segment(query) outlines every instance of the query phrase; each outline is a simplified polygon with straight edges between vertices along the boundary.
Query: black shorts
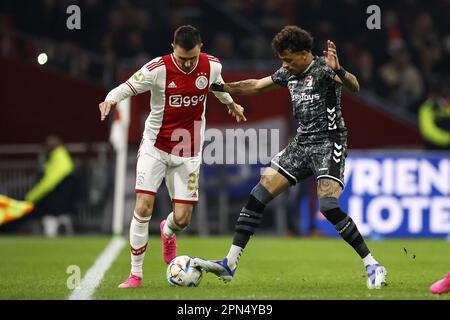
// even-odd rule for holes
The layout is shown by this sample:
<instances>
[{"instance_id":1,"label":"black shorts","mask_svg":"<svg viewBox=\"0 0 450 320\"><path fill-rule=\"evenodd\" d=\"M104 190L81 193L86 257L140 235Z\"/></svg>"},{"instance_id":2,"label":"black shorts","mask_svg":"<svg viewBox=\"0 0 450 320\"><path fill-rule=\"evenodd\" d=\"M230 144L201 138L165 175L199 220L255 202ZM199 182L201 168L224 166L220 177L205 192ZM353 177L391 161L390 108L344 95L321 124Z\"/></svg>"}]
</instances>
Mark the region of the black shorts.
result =
<instances>
[{"instance_id":1,"label":"black shorts","mask_svg":"<svg viewBox=\"0 0 450 320\"><path fill-rule=\"evenodd\" d=\"M347 140L346 135L322 136L309 136L305 138L297 135L287 146L271 160L271 167L287 178L292 186L312 175L315 175L317 179L328 178L337 181L344 189L344 179L345 159L347 155Z\"/></svg>"}]
</instances>

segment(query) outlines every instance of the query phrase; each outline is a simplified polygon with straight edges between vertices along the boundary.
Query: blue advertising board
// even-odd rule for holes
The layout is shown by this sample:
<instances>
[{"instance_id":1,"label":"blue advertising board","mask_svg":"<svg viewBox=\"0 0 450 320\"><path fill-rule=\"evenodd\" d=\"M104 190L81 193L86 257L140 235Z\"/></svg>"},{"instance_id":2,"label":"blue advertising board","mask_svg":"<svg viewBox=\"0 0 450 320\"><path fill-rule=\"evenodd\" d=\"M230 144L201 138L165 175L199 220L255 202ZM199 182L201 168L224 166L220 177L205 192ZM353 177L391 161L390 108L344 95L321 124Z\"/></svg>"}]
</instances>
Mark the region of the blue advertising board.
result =
<instances>
[{"instance_id":1,"label":"blue advertising board","mask_svg":"<svg viewBox=\"0 0 450 320\"><path fill-rule=\"evenodd\" d=\"M450 152L438 153L415 152L391 153L384 151L378 152L350 152L346 160L345 181L345 187L340 199L341 208L351 216L363 236L382 237L447 237L450 233ZM314 225L324 234L334 236L339 236L332 225L316 210ZM307 212L307 199L301 199L300 203L301 221L300 233L304 233L306 228L310 223Z\"/></svg>"}]
</instances>

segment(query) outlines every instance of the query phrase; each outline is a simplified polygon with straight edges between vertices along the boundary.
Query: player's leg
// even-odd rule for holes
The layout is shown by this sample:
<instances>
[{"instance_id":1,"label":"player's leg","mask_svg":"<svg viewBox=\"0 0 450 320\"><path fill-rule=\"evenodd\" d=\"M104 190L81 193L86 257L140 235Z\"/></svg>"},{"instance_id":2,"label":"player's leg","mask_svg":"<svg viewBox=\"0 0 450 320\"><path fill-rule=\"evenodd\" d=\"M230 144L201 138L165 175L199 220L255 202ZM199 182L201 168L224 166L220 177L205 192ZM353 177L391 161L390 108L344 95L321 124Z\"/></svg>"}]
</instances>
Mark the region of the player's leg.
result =
<instances>
[{"instance_id":1,"label":"player's leg","mask_svg":"<svg viewBox=\"0 0 450 320\"><path fill-rule=\"evenodd\" d=\"M143 264L148 242L148 230L149 222L152 216L155 198L156 193L164 177L166 170L166 165L158 155L156 151L145 139L140 147L136 170L136 182L135 186L136 198L136 202L131 222L129 235L131 256L131 270L129 278L123 283L119 285L119 288L127 288L140 286L143 278Z\"/></svg>"},{"instance_id":2,"label":"player's leg","mask_svg":"<svg viewBox=\"0 0 450 320\"><path fill-rule=\"evenodd\" d=\"M178 233L184 230L190 223L192 216L193 208L193 204L187 203L173 202L173 210L167 217L164 223L162 232L168 239L173 235Z\"/></svg>"},{"instance_id":3,"label":"player's leg","mask_svg":"<svg viewBox=\"0 0 450 320\"><path fill-rule=\"evenodd\" d=\"M271 161L271 166L265 170L258 185L254 187L246 204L243 208L237 221L232 245L226 258L228 266L234 271L241 255L250 238L261 223L262 214L266 206L271 200L290 187L297 184L297 182L312 174L312 172L305 166L304 155L304 146L295 138L289 145L274 157Z\"/></svg>"},{"instance_id":4,"label":"player's leg","mask_svg":"<svg viewBox=\"0 0 450 320\"><path fill-rule=\"evenodd\" d=\"M148 242L148 228L153 210L155 197L153 195L142 193L136 193L136 203L132 219L130 225L129 237L131 257L131 269L129 278L126 281L119 285L119 288L127 288L141 286L143 275L143 264Z\"/></svg>"},{"instance_id":5,"label":"player's leg","mask_svg":"<svg viewBox=\"0 0 450 320\"><path fill-rule=\"evenodd\" d=\"M142 277L142 269L144 257L146 251L148 240L148 227L153 211L155 196L153 195L142 193L138 193L136 196L136 203L132 220L130 226L130 240L132 264L131 273Z\"/></svg>"},{"instance_id":6,"label":"player's leg","mask_svg":"<svg viewBox=\"0 0 450 320\"><path fill-rule=\"evenodd\" d=\"M325 217L332 223L339 234L357 253L361 258L368 274L368 280L367 285L369 289L380 288L381 286L386 284L386 270L375 260L365 242L352 218L342 211L338 200L343 188L341 184L335 180L328 178L322 178L318 180L317 190L319 201L320 210Z\"/></svg>"},{"instance_id":7,"label":"player's leg","mask_svg":"<svg viewBox=\"0 0 450 320\"><path fill-rule=\"evenodd\" d=\"M193 204L186 203L174 202L173 207L173 211L168 215L166 219L162 220L160 224L160 228L162 241L162 249L163 259L168 265L171 260L175 258L177 254L177 249L176 234L184 230L190 223L192 215L193 209Z\"/></svg>"},{"instance_id":8,"label":"player's leg","mask_svg":"<svg viewBox=\"0 0 450 320\"><path fill-rule=\"evenodd\" d=\"M340 207L338 199L342 191L342 186L337 181L327 178L322 178L318 180L317 187L317 192L319 200L319 205L321 213L327 218L327 220L333 224L335 228L344 240L351 245L361 258L371 257L370 252L368 248L351 217L344 213Z\"/></svg>"},{"instance_id":9,"label":"player's leg","mask_svg":"<svg viewBox=\"0 0 450 320\"><path fill-rule=\"evenodd\" d=\"M367 246L355 223L340 207L338 200L344 187L344 175L346 151L346 139L343 137L338 139L320 141L312 144L309 151L313 169L317 176L317 192L320 210L325 217L332 223L340 235L357 253L362 259L368 275L368 279L367 284L369 289L378 288L386 282L386 270L375 260Z\"/></svg>"},{"instance_id":10,"label":"player's leg","mask_svg":"<svg viewBox=\"0 0 450 320\"><path fill-rule=\"evenodd\" d=\"M226 258L222 260L206 260L198 258L194 259L193 263L196 263L205 270L216 274L221 279L227 282L232 280L236 268L239 260L249 240L261 223L263 211L269 202L274 198L292 185L308 176L312 175L312 171L306 166L304 153L305 149L301 142L297 139L293 139L288 146L276 155L271 161L271 168L267 168L264 172L258 185L253 188L246 204L242 209L236 224L235 231L232 244Z\"/></svg>"},{"instance_id":11,"label":"player's leg","mask_svg":"<svg viewBox=\"0 0 450 320\"><path fill-rule=\"evenodd\" d=\"M172 166L168 169L166 177L166 185L173 203L173 210L160 224L162 243L163 260L168 264L172 259L176 257L177 249L176 234L184 230L190 223L193 210L193 205L198 202L199 176L200 165L201 161L200 157L183 158L172 156L171 162Z\"/></svg>"},{"instance_id":12,"label":"player's leg","mask_svg":"<svg viewBox=\"0 0 450 320\"><path fill-rule=\"evenodd\" d=\"M265 169L259 183L253 188L245 205L242 209L236 223L234 236L232 245L227 256L228 264L232 271L237 267L238 261L250 238L255 232L259 226L262 220L263 211L270 201L291 186L290 182L280 173L269 167Z\"/></svg>"},{"instance_id":13,"label":"player's leg","mask_svg":"<svg viewBox=\"0 0 450 320\"><path fill-rule=\"evenodd\" d=\"M232 244L226 258L222 260L206 260L199 258L192 259L194 264L209 272L215 273L218 277L226 282L231 281L242 253L251 237L256 231L262 220L263 211L268 203L291 185L287 178L272 168L267 168L264 172L260 180L259 184L254 187L251 192L246 204L242 209L236 224L235 231Z\"/></svg>"}]
</instances>

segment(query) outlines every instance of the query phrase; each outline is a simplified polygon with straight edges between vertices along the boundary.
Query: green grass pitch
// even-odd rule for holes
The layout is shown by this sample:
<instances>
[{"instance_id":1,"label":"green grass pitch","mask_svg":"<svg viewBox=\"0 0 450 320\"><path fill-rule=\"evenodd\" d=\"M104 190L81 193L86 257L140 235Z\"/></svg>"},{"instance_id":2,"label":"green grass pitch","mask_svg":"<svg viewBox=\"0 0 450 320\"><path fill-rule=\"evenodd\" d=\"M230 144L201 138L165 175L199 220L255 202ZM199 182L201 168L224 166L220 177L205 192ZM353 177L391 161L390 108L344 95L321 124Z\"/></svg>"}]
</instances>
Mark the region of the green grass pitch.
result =
<instances>
[{"instance_id":1,"label":"green grass pitch","mask_svg":"<svg viewBox=\"0 0 450 320\"><path fill-rule=\"evenodd\" d=\"M133 289L117 289L117 285L128 276L130 264L130 256L127 244L105 275L94 295L94 299L125 299L170 300L210 299L223 300L255 299L312 300L320 299L369 300L449 300L450 295L433 295L428 292L429 285L450 271L450 243L444 240L418 240L402 239L367 242L374 256L388 269L388 286L380 290L367 290L366 277L362 262L350 246L340 239L318 238L282 238L255 236L248 245L240 261L234 280L228 284L221 282L212 274L205 273L199 288L172 288L166 281L166 266L161 257L161 240L151 236L145 260L143 287ZM69 265L78 265L83 276L106 246L111 239L107 237L72 237L52 239L19 237L0 237L0 299L66 299L71 293L66 284L69 275L66 271ZM206 238L178 236L178 254L196 256L212 259L222 258L228 251L232 237L210 237Z\"/></svg>"}]
</instances>

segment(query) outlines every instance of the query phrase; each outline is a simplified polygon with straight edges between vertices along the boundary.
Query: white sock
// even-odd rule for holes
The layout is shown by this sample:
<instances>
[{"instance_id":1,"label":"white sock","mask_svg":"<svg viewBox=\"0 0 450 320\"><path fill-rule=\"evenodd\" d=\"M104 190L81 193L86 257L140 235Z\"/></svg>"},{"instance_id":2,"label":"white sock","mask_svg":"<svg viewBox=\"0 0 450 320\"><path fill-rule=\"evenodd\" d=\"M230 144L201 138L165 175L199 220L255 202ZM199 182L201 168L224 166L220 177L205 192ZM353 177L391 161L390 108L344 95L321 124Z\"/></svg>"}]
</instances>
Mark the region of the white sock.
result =
<instances>
[{"instance_id":1,"label":"white sock","mask_svg":"<svg viewBox=\"0 0 450 320\"><path fill-rule=\"evenodd\" d=\"M243 248L240 247L235 245L232 245L230 248L228 255L227 254L228 264L229 268L232 270L236 269L238 262L243 251Z\"/></svg>"},{"instance_id":2,"label":"white sock","mask_svg":"<svg viewBox=\"0 0 450 320\"><path fill-rule=\"evenodd\" d=\"M163 232L165 237L170 238L175 232L175 234L185 229L186 228L181 228L176 225L174 221L173 215L174 215L172 211L167 217L164 225Z\"/></svg>"},{"instance_id":3,"label":"white sock","mask_svg":"<svg viewBox=\"0 0 450 320\"><path fill-rule=\"evenodd\" d=\"M131 273L142 278L143 276L143 263L148 241L148 230L149 222L151 217L139 217L135 211L130 225L130 236L131 258Z\"/></svg>"},{"instance_id":4,"label":"white sock","mask_svg":"<svg viewBox=\"0 0 450 320\"><path fill-rule=\"evenodd\" d=\"M378 263L373 256L369 253L367 256L362 259L364 264L364 266L376 264L378 264Z\"/></svg>"}]
</instances>

